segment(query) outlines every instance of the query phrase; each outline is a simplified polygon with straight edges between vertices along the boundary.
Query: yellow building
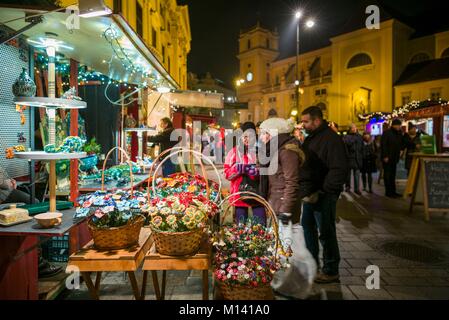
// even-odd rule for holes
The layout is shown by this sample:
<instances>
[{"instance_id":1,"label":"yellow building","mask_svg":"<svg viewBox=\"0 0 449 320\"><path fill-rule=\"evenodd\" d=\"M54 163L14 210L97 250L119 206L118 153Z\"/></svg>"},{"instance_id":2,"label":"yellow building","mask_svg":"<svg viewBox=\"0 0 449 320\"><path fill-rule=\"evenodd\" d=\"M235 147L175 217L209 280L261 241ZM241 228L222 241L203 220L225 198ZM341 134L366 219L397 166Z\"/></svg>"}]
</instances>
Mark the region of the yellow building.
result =
<instances>
[{"instance_id":1,"label":"yellow building","mask_svg":"<svg viewBox=\"0 0 449 320\"><path fill-rule=\"evenodd\" d=\"M299 55L300 85L299 112L308 106L319 105L328 119L344 126L358 121L358 114L380 111L387 112L409 100L422 100L432 98L449 99L449 70L427 80L418 76L412 66L425 60L438 65L447 60L440 58L449 57L449 31L415 38L413 28L395 19L390 19L382 22L379 29L360 29L331 38L331 45L314 51L304 53ZM260 121L266 119L269 111L274 108L280 117L289 117L296 108L295 83L296 77L296 56L279 60L278 34L258 25L240 34L239 45L240 74L235 80L240 80L238 84L238 101L248 103L248 111L241 113L241 121ZM413 82L410 77L419 80Z\"/></svg>"},{"instance_id":2,"label":"yellow building","mask_svg":"<svg viewBox=\"0 0 449 320\"><path fill-rule=\"evenodd\" d=\"M187 56L191 49L191 35L189 14L187 6L178 6L176 0L105 0L104 3L116 13L120 13L128 23L141 38L152 52L164 66L167 71L177 83L180 89L187 90ZM61 0L60 5L64 7L73 4L73 0Z\"/></svg>"}]
</instances>

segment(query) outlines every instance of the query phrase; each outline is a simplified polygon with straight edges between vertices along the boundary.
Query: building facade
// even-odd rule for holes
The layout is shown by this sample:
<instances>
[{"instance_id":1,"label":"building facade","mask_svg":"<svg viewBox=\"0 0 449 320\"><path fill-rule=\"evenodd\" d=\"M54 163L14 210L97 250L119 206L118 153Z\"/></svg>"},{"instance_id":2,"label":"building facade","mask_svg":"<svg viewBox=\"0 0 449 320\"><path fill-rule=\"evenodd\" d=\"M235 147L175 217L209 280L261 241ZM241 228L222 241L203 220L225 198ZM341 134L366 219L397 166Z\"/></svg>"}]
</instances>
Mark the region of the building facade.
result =
<instances>
[{"instance_id":1,"label":"building facade","mask_svg":"<svg viewBox=\"0 0 449 320\"><path fill-rule=\"evenodd\" d=\"M439 73L428 79L424 76L417 76L423 70L411 66L430 62L437 65L447 65L443 62L449 57L449 31L414 38L415 29L395 19L390 19L382 22L378 30L360 29L331 38L331 45L317 50L300 54L299 59L299 109L296 105L296 56L279 60L279 35L258 25L251 29L240 34L239 47L240 72L237 95L240 102L247 102L249 107L247 112L242 112L241 121L260 121L266 119L270 110L274 109L280 117L286 118L312 105L319 105L327 119L344 126L358 121L358 115L377 111L388 112L410 100L419 100L440 98L448 100L449 96L449 71Z\"/></svg>"},{"instance_id":2,"label":"building facade","mask_svg":"<svg viewBox=\"0 0 449 320\"><path fill-rule=\"evenodd\" d=\"M187 56L191 49L191 38L190 21L188 9L187 5L181 6L177 5L176 0L105 0L104 3L113 10L114 13L120 13L158 59L176 82L181 89L187 89ZM73 4L73 0L63 0L59 2L61 6L67 6Z\"/></svg>"}]
</instances>

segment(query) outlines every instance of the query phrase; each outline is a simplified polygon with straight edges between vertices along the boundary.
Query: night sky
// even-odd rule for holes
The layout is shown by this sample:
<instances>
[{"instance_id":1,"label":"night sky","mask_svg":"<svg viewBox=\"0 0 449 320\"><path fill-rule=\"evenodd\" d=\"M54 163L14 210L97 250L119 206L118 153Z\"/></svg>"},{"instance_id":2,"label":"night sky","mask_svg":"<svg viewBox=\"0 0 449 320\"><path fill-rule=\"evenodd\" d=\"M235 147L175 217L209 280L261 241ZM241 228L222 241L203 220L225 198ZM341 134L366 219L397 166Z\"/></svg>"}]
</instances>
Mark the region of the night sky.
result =
<instances>
[{"instance_id":1,"label":"night sky","mask_svg":"<svg viewBox=\"0 0 449 320\"><path fill-rule=\"evenodd\" d=\"M238 74L239 66L236 56L238 52L238 37L241 30L255 25L258 20L265 26L273 29L277 27L280 37L280 50L283 57L295 55L296 49L296 32L294 18L294 13L298 7L302 8L305 17L313 17L317 25L311 30L305 30L301 32L301 38L300 51L309 51L329 45L329 38L354 29L366 20L365 9L367 5L379 3L386 9L385 14L381 10L381 19L385 19L387 12L396 17L401 17L403 21L424 32L428 31L443 30L448 27L444 1L438 0L386 0L382 1L346 0L309 0L303 1L291 0L178 0L178 5L187 4L189 8L192 37L192 49L188 58L188 70L200 74L211 72L213 76L232 86L233 80Z\"/></svg>"}]
</instances>

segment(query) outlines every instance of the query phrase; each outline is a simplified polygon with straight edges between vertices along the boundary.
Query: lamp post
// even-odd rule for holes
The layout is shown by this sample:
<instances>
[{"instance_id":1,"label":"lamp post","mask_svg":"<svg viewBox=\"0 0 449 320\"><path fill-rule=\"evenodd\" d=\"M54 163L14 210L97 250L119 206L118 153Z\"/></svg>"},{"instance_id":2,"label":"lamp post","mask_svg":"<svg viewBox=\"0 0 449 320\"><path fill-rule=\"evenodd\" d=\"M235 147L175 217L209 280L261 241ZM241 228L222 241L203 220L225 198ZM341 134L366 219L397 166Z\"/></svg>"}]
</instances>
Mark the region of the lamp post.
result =
<instances>
[{"instance_id":1,"label":"lamp post","mask_svg":"<svg viewBox=\"0 0 449 320\"><path fill-rule=\"evenodd\" d=\"M296 34L296 74L295 87L296 109L298 113L299 111L299 98L300 94L299 92L300 86L299 65L299 41L300 23L302 15L302 11L297 11L295 14L295 18L297 23ZM308 19L305 24L305 27L309 28L309 29L313 27L315 23L312 19Z\"/></svg>"}]
</instances>

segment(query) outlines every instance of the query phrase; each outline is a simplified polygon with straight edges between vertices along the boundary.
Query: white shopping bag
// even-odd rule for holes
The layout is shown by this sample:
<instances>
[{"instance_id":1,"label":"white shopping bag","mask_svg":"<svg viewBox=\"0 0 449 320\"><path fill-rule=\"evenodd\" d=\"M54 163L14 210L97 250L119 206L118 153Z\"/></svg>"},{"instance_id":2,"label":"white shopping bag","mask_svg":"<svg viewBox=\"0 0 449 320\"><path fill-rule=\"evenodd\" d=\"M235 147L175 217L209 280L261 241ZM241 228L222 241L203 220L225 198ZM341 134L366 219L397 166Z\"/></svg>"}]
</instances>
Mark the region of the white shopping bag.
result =
<instances>
[{"instance_id":1,"label":"white shopping bag","mask_svg":"<svg viewBox=\"0 0 449 320\"><path fill-rule=\"evenodd\" d=\"M279 224L279 236L282 245L286 248L290 245L293 252L292 256L288 259L289 263L289 266L275 273L271 284L273 289L277 292L283 295L294 298L301 299L307 298L311 291L312 287L317 271L317 265L312 255L305 246L304 232L302 226L298 224L293 225L291 221L288 225ZM286 262L286 257L281 257L282 263Z\"/></svg>"}]
</instances>

